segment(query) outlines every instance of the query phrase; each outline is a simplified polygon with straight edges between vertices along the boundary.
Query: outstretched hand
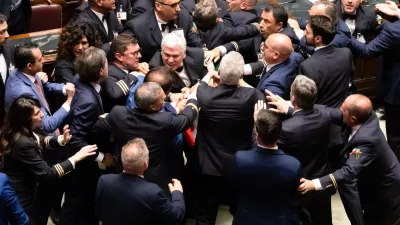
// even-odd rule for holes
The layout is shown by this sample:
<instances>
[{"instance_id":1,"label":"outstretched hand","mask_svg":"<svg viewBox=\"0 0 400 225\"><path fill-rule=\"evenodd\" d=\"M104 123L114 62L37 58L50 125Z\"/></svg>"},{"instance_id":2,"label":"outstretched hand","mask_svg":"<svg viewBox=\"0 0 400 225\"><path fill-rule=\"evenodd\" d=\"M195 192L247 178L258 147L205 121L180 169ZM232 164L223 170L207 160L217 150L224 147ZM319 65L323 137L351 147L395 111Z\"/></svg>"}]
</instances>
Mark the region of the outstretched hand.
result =
<instances>
[{"instance_id":1,"label":"outstretched hand","mask_svg":"<svg viewBox=\"0 0 400 225\"><path fill-rule=\"evenodd\" d=\"M287 102L279 96L278 95L274 95L273 93L266 89L265 91L267 100L268 100L268 104L275 106L275 108L270 107L269 110L273 111L278 113L287 114L288 110L289 110L289 106Z\"/></svg>"},{"instance_id":2,"label":"outstretched hand","mask_svg":"<svg viewBox=\"0 0 400 225\"><path fill-rule=\"evenodd\" d=\"M259 101L255 104L254 109L254 121L258 120L257 119L257 116L260 110L265 109L267 109L266 102L265 104L263 100L257 100Z\"/></svg>"}]
</instances>

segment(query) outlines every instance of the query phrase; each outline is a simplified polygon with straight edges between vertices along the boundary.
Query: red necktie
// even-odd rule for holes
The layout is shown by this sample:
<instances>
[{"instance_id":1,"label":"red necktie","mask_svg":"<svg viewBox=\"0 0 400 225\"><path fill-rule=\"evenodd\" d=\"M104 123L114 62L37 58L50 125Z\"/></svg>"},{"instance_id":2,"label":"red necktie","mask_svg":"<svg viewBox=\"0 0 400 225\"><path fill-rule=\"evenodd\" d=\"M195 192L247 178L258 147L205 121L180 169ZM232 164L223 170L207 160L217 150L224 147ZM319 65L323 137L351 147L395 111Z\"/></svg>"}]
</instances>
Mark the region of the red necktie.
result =
<instances>
[{"instance_id":1,"label":"red necktie","mask_svg":"<svg viewBox=\"0 0 400 225\"><path fill-rule=\"evenodd\" d=\"M44 94L40 85L35 78L35 82L34 82L37 89L39 93L40 97L42 101L43 102L45 103L44 107L48 110L49 110L48 104L45 97L44 98Z\"/></svg>"}]
</instances>

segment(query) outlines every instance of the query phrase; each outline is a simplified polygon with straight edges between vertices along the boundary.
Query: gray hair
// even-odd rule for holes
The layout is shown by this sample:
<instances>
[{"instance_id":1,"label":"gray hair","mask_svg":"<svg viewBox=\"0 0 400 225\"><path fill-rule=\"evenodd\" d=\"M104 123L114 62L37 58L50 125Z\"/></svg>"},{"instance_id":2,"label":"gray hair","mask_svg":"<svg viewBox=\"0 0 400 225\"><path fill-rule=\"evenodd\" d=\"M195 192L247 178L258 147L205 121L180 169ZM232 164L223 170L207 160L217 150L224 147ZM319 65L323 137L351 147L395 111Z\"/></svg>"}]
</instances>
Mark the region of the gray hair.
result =
<instances>
[{"instance_id":1,"label":"gray hair","mask_svg":"<svg viewBox=\"0 0 400 225\"><path fill-rule=\"evenodd\" d=\"M122 148L121 159L122 157L122 162L124 170L129 171L136 171L140 172L143 168L143 164L149 160L149 152L147 147L143 139L141 138L134 138L126 143Z\"/></svg>"},{"instance_id":2,"label":"gray hair","mask_svg":"<svg viewBox=\"0 0 400 225\"><path fill-rule=\"evenodd\" d=\"M291 93L295 98L295 102L297 106L303 109L309 109L313 108L314 105L317 98L317 87L315 82L311 79L303 75L297 75L294 81L291 86Z\"/></svg>"},{"instance_id":3,"label":"gray hair","mask_svg":"<svg viewBox=\"0 0 400 225\"><path fill-rule=\"evenodd\" d=\"M144 110L149 110L151 105L155 104L157 102L159 94L162 90L161 86L157 83L153 82L146 82L139 86L136 91L134 95L134 98L137 108Z\"/></svg>"},{"instance_id":4,"label":"gray hair","mask_svg":"<svg viewBox=\"0 0 400 225\"><path fill-rule=\"evenodd\" d=\"M186 38L181 35L174 32L173 32L164 36L161 43L161 48L163 49L164 45L165 46L173 48L177 46L179 46L181 49L183 54L184 53L186 52Z\"/></svg>"},{"instance_id":5,"label":"gray hair","mask_svg":"<svg viewBox=\"0 0 400 225\"><path fill-rule=\"evenodd\" d=\"M215 0L201 0L195 5L195 9L193 15L193 20L196 22L200 22L206 24L215 24L218 16L218 9Z\"/></svg>"},{"instance_id":6,"label":"gray hair","mask_svg":"<svg viewBox=\"0 0 400 225\"><path fill-rule=\"evenodd\" d=\"M77 58L75 63L77 72L79 74L80 80L87 82L94 82L99 80L100 76L100 70L105 67L103 66L105 65L107 60L105 52L101 49L94 47L90 47L87 49Z\"/></svg>"},{"instance_id":7,"label":"gray hair","mask_svg":"<svg viewBox=\"0 0 400 225\"><path fill-rule=\"evenodd\" d=\"M222 58L219 69L221 83L229 85L237 85L239 81L242 77L244 73L244 64L245 66L244 60L241 54L237 52L230 52Z\"/></svg>"}]
</instances>

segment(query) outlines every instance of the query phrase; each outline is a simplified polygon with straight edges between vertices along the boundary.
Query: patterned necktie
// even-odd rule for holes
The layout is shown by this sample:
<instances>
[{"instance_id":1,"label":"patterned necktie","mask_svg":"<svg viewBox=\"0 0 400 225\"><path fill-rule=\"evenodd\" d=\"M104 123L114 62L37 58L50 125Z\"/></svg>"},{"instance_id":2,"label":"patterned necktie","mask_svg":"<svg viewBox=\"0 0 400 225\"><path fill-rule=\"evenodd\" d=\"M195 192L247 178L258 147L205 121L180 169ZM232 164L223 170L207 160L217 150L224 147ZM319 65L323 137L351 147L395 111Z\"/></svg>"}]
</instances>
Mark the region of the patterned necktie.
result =
<instances>
[{"instance_id":1,"label":"patterned necktie","mask_svg":"<svg viewBox=\"0 0 400 225\"><path fill-rule=\"evenodd\" d=\"M45 106L44 107L48 110L50 110L48 106L48 104L45 97L44 96L43 90L42 89L40 85L35 78L35 82L34 82L36 87L38 91L40 96L39 96L41 99L43 103L44 101Z\"/></svg>"}]
</instances>

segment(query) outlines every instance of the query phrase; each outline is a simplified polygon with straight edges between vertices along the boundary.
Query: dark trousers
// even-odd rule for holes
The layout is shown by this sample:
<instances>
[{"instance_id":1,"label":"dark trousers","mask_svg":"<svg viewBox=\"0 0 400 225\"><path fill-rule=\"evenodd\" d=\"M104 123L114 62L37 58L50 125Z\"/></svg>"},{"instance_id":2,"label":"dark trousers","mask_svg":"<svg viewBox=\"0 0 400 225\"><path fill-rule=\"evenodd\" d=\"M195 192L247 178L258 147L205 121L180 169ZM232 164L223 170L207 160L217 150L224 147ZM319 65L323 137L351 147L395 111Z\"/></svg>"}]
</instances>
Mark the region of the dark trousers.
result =
<instances>
[{"instance_id":1,"label":"dark trousers","mask_svg":"<svg viewBox=\"0 0 400 225\"><path fill-rule=\"evenodd\" d=\"M65 193L65 199L64 203L62 207L62 211L60 221L60 225L98 225L98 222L95 218L95 197L97 182L100 175L100 172L97 165L97 162L86 162L79 162L85 165L80 165L78 164L76 169L66 176L67 180L66 181L67 183ZM79 166L83 166L79 168Z\"/></svg>"},{"instance_id":2,"label":"dark trousers","mask_svg":"<svg viewBox=\"0 0 400 225\"><path fill-rule=\"evenodd\" d=\"M10 12L10 17L9 17L7 22L8 24L8 32L10 36L13 35L21 34L26 33L26 26L27 26L25 18L24 11L22 6L19 7L13 11Z\"/></svg>"},{"instance_id":3,"label":"dark trousers","mask_svg":"<svg viewBox=\"0 0 400 225\"><path fill-rule=\"evenodd\" d=\"M197 177L196 182L196 197L195 216L197 225L214 225L216 221L216 217L218 213L219 204L223 203L230 206L230 210L232 214L235 212L235 206L236 202L234 198L232 185L222 176L218 176L206 175L202 174Z\"/></svg>"},{"instance_id":4,"label":"dark trousers","mask_svg":"<svg viewBox=\"0 0 400 225\"><path fill-rule=\"evenodd\" d=\"M38 190L35 202L35 205L33 214L32 219L35 223L35 225L47 225L48 219L52 205L53 205L55 197L59 195L61 180L48 180L40 183L38 187Z\"/></svg>"},{"instance_id":5,"label":"dark trousers","mask_svg":"<svg viewBox=\"0 0 400 225\"><path fill-rule=\"evenodd\" d=\"M387 139L388 143L392 150L395 154L398 159L400 160L400 111L400 105L393 105L385 103L385 113L386 129Z\"/></svg>"},{"instance_id":6,"label":"dark trousers","mask_svg":"<svg viewBox=\"0 0 400 225\"><path fill-rule=\"evenodd\" d=\"M331 195L325 191L317 191L313 192L308 192L304 199L304 204L303 208L300 213L301 220L303 225L332 225L331 200Z\"/></svg>"}]
</instances>

